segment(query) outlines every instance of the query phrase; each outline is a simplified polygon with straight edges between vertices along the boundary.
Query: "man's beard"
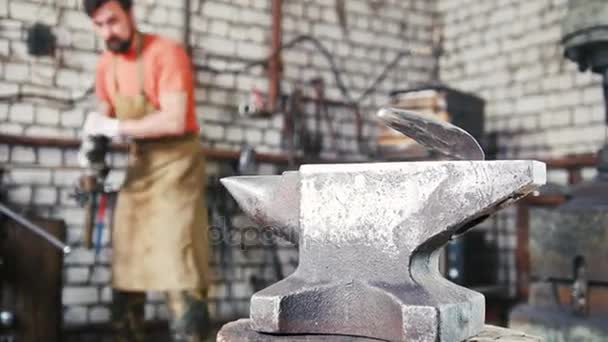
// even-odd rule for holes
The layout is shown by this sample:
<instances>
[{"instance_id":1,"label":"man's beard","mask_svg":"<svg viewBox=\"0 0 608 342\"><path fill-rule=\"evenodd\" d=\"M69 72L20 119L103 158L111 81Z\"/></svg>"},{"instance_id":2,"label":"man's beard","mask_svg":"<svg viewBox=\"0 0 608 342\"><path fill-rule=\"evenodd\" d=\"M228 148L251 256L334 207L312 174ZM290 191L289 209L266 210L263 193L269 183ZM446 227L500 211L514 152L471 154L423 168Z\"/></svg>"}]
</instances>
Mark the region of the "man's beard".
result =
<instances>
[{"instance_id":1,"label":"man's beard","mask_svg":"<svg viewBox=\"0 0 608 342\"><path fill-rule=\"evenodd\" d=\"M122 39L118 37L113 36L106 40L106 45L107 49L114 53L124 54L128 52L131 46L133 39L134 35L133 33L126 39Z\"/></svg>"}]
</instances>

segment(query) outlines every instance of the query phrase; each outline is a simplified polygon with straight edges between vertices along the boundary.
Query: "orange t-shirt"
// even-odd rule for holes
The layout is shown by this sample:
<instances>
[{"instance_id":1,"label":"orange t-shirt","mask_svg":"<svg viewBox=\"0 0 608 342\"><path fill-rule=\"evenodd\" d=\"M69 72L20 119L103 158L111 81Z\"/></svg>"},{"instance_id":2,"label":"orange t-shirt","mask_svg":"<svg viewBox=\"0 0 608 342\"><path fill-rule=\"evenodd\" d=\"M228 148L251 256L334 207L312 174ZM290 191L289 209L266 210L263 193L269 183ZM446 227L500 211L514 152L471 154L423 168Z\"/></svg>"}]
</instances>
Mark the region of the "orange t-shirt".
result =
<instances>
[{"instance_id":1,"label":"orange t-shirt","mask_svg":"<svg viewBox=\"0 0 608 342\"><path fill-rule=\"evenodd\" d=\"M186 132L199 133L199 128L195 113L194 84L192 73L192 67L189 56L180 44L172 40L155 35L145 34L144 39L139 63L137 59L137 52L134 48L126 54L114 54L108 51L103 53L98 63L96 77L96 95L103 101L113 106L117 91L124 96L131 96L139 94L141 90L140 72L137 64L143 62L144 78L144 88L147 98L156 109L160 109L160 94L167 92L187 92ZM119 90L116 89L115 74L117 78ZM116 59L116 74L114 71L114 59Z\"/></svg>"}]
</instances>

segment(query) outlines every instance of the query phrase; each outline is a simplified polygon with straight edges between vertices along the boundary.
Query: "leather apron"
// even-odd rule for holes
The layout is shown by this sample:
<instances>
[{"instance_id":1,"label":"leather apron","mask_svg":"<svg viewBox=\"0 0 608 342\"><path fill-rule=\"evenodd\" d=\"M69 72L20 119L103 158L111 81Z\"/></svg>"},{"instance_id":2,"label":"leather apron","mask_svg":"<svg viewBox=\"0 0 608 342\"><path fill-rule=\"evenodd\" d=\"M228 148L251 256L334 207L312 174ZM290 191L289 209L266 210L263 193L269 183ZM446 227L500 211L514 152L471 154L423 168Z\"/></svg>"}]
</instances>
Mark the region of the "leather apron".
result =
<instances>
[{"instance_id":1,"label":"leather apron","mask_svg":"<svg viewBox=\"0 0 608 342\"><path fill-rule=\"evenodd\" d=\"M187 289L205 289L209 284L209 248L207 231L208 223L205 199L205 161L200 144L195 133L176 137L136 140L130 144L125 181L118 195L112 235L113 245L112 279L114 288L126 291L143 291L152 290L161 291ZM143 35L140 40L137 59L140 87L140 93L136 96L122 96L119 91L116 72L116 58L114 62L114 75L116 94L113 103L118 120L139 119L158 110L147 99L144 89L144 68L141 56Z\"/></svg>"}]
</instances>

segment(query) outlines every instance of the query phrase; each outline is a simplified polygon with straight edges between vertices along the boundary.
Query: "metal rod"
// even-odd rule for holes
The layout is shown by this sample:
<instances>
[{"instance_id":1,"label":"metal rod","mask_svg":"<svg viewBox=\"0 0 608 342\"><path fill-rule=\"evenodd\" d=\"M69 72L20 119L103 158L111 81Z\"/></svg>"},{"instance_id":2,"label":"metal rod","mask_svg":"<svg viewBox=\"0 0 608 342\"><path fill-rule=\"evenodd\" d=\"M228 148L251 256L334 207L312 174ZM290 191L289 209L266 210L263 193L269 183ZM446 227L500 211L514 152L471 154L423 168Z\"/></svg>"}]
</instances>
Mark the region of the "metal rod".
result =
<instances>
[{"instance_id":1,"label":"metal rod","mask_svg":"<svg viewBox=\"0 0 608 342\"><path fill-rule=\"evenodd\" d=\"M43 229L26 219L14 212L12 210L0 203L0 211L18 223L33 231L33 232L46 240L53 245L62 250L65 255L71 252L71 248L63 243L55 237L50 234Z\"/></svg>"},{"instance_id":2,"label":"metal rod","mask_svg":"<svg viewBox=\"0 0 608 342\"><path fill-rule=\"evenodd\" d=\"M604 144L608 144L608 68L602 72L603 80L602 84L603 90L604 99L605 113L605 126L606 124L605 139Z\"/></svg>"},{"instance_id":3,"label":"metal rod","mask_svg":"<svg viewBox=\"0 0 608 342\"><path fill-rule=\"evenodd\" d=\"M192 48L190 43L191 27L190 21L191 15L190 17L191 5L191 0L183 0L183 43L186 50L189 56L193 55L192 54Z\"/></svg>"},{"instance_id":4,"label":"metal rod","mask_svg":"<svg viewBox=\"0 0 608 342\"><path fill-rule=\"evenodd\" d=\"M272 18L271 47L271 52L273 54L268 63L268 71L269 83L267 109L271 113L275 111L279 97L281 74L281 54L280 50L282 43L282 0L273 0L271 8Z\"/></svg>"}]
</instances>

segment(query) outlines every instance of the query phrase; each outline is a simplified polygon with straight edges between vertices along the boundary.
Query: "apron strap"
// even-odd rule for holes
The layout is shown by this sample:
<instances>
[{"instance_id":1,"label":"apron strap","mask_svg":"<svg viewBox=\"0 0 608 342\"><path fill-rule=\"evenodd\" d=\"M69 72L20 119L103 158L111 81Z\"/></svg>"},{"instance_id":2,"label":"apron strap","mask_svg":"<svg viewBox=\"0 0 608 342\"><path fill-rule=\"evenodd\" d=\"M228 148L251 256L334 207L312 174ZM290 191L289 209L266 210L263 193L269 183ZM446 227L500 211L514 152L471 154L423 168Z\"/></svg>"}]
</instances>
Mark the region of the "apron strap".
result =
<instances>
[{"instance_id":1,"label":"apron strap","mask_svg":"<svg viewBox=\"0 0 608 342\"><path fill-rule=\"evenodd\" d=\"M143 49L144 39L146 37L142 34L136 31L136 33L139 37L137 48L137 63L139 86L139 93L145 97L145 78L143 58L141 56ZM119 83L118 84L117 60L118 58L115 54L113 57L113 71L114 85L116 90L116 94L120 94Z\"/></svg>"}]
</instances>

